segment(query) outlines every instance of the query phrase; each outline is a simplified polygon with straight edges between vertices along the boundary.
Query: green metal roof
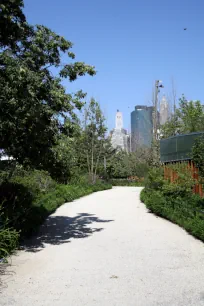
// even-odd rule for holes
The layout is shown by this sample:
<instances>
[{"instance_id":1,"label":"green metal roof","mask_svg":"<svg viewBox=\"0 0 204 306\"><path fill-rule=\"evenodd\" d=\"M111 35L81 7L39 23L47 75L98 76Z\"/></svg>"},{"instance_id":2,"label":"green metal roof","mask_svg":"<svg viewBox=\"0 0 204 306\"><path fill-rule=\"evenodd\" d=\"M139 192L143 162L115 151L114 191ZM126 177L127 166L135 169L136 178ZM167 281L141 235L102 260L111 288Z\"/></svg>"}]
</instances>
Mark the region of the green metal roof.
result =
<instances>
[{"instance_id":1,"label":"green metal roof","mask_svg":"<svg viewBox=\"0 0 204 306\"><path fill-rule=\"evenodd\" d=\"M195 132L197 133L183 134L175 136L165 139L161 139L160 142L160 159L162 163L168 162L179 161L187 160L191 159L191 153L192 149L195 139L201 136L204 136L204 132Z\"/></svg>"}]
</instances>

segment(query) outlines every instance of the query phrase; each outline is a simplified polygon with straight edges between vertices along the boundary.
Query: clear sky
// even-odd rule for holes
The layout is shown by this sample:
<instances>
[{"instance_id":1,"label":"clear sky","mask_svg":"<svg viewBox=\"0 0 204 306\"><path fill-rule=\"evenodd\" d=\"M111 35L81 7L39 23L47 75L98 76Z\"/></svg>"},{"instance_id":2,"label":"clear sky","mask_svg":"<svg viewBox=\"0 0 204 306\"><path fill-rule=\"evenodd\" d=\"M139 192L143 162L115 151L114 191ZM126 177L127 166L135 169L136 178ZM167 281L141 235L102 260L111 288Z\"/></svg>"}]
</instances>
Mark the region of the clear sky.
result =
<instances>
[{"instance_id":1,"label":"clear sky","mask_svg":"<svg viewBox=\"0 0 204 306\"><path fill-rule=\"evenodd\" d=\"M88 93L88 97L93 96L99 101L106 116L109 129L114 126L115 113L117 109L123 112L125 128L130 128L130 113L137 104L151 105L152 87L155 79L161 79L165 87L161 92L167 95L171 92L171 78L174 77L178 96L184 93L187 99L198 99L204 102L204 0L198 0L85 0L24 0L25 6L25 11L28 21L33 24L41 24L45 25L74 43L73 51L76 55L76 60L84 61L95 66L98 72L95 77L83 77L72 85L70 89L82 89ZM69 91L70 85L67 81L66 86ZM182 30L187 26L187 31Z\"/></svg>"}]
</instances>

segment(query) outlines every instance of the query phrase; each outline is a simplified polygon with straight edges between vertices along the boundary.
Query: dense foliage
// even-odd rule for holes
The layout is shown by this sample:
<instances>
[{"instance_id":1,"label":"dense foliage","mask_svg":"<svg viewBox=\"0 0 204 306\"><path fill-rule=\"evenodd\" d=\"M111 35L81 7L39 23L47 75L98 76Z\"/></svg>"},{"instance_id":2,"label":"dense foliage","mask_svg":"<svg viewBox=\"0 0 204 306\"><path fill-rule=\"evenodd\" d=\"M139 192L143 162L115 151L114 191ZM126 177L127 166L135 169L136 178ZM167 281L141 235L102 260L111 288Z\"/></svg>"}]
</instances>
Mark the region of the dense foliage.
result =
<instances>
[{"instance_id":1,"label":"dense foliage","mask_svg":"<svg viewBox=\"0 0 204 306\"><path fill-rule=\"evenodd\" d=\"M99 103L92 98L88 105L85 109L84 114L84 120L82 123L82 132L81 134L79 150L86 162L87 168L91 182L95 183L100 166L101 162L103 162L104 158L109 155L109 151L112 152L110 143L106 136L107 128L105 124L105 119L101 110Z\"/></svg>"},{"instance_id":2,"label":"dense foliage","mask_svg":"<svg viewBox=\"0 0 204 306\"><path fill-rule=\"evenodd\" d=\"M202 131L204 130L204 113L203 108L200 102L201 101L187 101L185 97L183 96L181 97L179 101L179 106L175 111L175 112L167 122L167 123L162 126L161 127L161 135L163 138L167 138L171 136L175 136L175 135L188 133Z\"/></svg>"},{"instance_id":3,"label":"dense foliage","mask_svg":"<svg viewBox=\"0 0 204 306\"><path fill-rule=\"evenodd\" d=\"M150 171L147 179L145 183L145 188L141 194L141 199L146 205L148 209L159 216L166 218L179 225L186 229L190 233L196 237L204 241L204 199L199 196L192 193L192 189L195 183L191 176L191 174L188 170L186 164L172 167L177 173L177 177L174 182L171 183L170 181L164 179L164 174L162 168L155 168Z\"/></svg>"},{"instance_id":4,"label":"dense foliage","mask_svg":"<svg viewBox=\"0 0 204 306\"><path fill-rule=\"evenodd\" d=\"M202 136L203 137L198 137L195 141L192 150L192 159L195 164L195 165L199 170L199 174L202 181L203 183L204 173L204 137Z\"/></svg>"},{"instance_id":5,"label":"dense foliage","mask_svg":"<svg viewBox=\"0 0 204 306\"><path fill-rule=\"evenodd\" d=\"M76 122L75 110L80 110L84 104L83 99L86 95L81 91L74 94L68 93L62 84L62 80L65 78L71 82L86 74L95 75L94 67L87 65L82 62L74 62L75 54L70 51L72 47L72 43L46 27L41 25L32 26L27 24L25 17L22 12L22 1L14 0L16 1L6 1L1 5L0 16L1 23L0 42L0 101L1 105L0 112L0 148L7 154L15 158L20 164L29 165L39 169L50 169L50 164L54 164L56 156L53 151L59 140L62 134L71 137L75 128ZM67 57L67 63L64 64L66 57L61 55L64 53ZM14 30L13 36L10 30L11 26ZM8 40L3 34L7 32ZM56 71L55 76L52 71Z\"/></svg>"},{"instance_id":6,"label":"dense foliage","mask_svg":"<svg viewBox=\"0 0 204 306\"><path fill-rule=\"evenodd\" d=\"M134 152L129 153L122 151L116 152L115 154L111 155L107 162L107 174L109 178L118 178L116 179L127 178L133 176L140 178L144 178L147 174L150 166L152 162L151 155L151 149L145 148L139 148Z\"/></svg>"},{"instance_id":7,"label":"dense foliage","mask_svg":"<svg viewBox=\"0 0 204 306\"><path fill-rule=\"evenodd\" d=\"M23 6L23 0L1 0L0 9L0 47L3 47L8 46L13 49L16 49L18 41L25 37L29 28L26 22L26 18L22 10Z\"/></svg>"}]
</instances>

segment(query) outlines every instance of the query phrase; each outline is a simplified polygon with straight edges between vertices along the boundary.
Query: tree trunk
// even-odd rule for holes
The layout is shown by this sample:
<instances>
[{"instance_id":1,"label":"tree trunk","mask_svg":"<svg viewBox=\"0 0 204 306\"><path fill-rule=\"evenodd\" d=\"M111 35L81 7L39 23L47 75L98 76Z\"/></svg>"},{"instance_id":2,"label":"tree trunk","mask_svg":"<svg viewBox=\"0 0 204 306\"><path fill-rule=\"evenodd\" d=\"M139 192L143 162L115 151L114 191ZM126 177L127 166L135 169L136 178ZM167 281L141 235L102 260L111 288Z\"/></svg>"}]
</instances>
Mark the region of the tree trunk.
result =
<instances>
[{"instance_id":1,"label":"tree trunk","mask_svg":"<svg viewBox=\"0 0 204 306\"><path fill-rule=\"evenodd\" d=\"M100 157L101 155L102 145L101 143L100 149L96 163L94 177L94 184L96 180L96 178L97 170Z\"/></svg>"},{"instance_id":2,"label":"tree trunk","mask_svg":"<svg viewBox=\"0 0 204 306\"><path fill-rule=\"evenodd\" d=\"M92 183L94 183L94 144L93 135L92 137L92 141L91 156L91 173Z\"/></svg>"}]
</instances>

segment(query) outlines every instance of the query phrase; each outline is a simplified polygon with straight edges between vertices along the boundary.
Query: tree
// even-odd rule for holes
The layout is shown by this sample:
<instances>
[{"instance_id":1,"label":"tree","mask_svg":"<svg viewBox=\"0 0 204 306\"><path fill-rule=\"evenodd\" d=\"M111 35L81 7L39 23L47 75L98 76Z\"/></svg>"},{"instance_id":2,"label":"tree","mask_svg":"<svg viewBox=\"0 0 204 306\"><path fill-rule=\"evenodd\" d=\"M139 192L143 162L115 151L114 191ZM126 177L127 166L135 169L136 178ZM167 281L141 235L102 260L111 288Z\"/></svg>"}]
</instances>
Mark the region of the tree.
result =
<instances>
[{"instance_id":1,"label":"tree","mask_svg":"<svg viewBox=\"0 0 204 306\"><path fill-rule=\"evenodd\" d=\"M179 101L179 107L175 112L169 121L161 127L161 134L163 138L165 138L179 134L189 133L196 132L204 130L204 114L202 106L200 102L201 101L187 101L184 96L181 97Z\"/></svg>"},{"instance_id":2,"label":"tree","mask_svg":"<svg viewBox=\"0 0 204 306\"><path fill-rule=\"evenodd\" d=\"M131 167L130 156L129 154L123 151L118 151L112 156L108 162L107 167L107 172L109 177L112 178L126 178L132 175L132 171Z\"/></svg>"},{"instance_id":3,"label":"tree","mask_svg":"<svg viewBox=\"0 0 204 306\"><path fill-rule=\"evenodd\" d=\"M84 123L82 135L81 140L81 149L80 147L82 153L86 158L87 167L90 179L92 183L95 183L99 167L100 162L102 161L104 156L107 151L107 141L106 136L107 128L105 124L105 119L102 113L99 103L92 98L88 106L85 110L84 117Z\"/></svg>"},{"instance_id":4,"label":"tree","mask_svg":"<svg viewBox=\"0 0 204 306\"><path fill-rule=\"evenodd\" d=\"M142 178L146 176L147 173L152 162L151 149L144 147L140 147L134 152L132 152L128 153L123 151L115 152L108 161L107 167L107 171L110 178L126 178L132 176L137 176L138 178Z\"/></svg>"},{"instance_id":5,"label":"tree","mask_svg":"<svg viewBox=\"0 0 204 306\"><path fill-rule=\"evenodd\" d=\"M184 95L180 100L180 106L178 110L177 109L178 116L183 124L182 125L182 131L186 133L188 133L200 131L204 129L204 115L202 106L199 100L194 102L192 101L188 102L185 98Z\"/></svg>"},{"instance_id":6,"label":"tree","mask_svg":"<svg viewBox=\"0 0 204 306\"><path fill-rule=\"evenodd\" d=\"M63 78L67 79L71 82L86 74L93 76L95 73L95 68L82 62L74 62L75 54L70 51L72 47L72 43L44 26L34 26L27 25L25 17L22 11L23 2L15 0L11 1L4 1L0 11L0 17L3 16L2 26L0 34L0 144L0 148L7 154L14 157L19 163L32 166L40 169L46 168L48 163L52 163L55 155L53 155L53 148L57 145L62 134L69 136L72 135L74 123L76 119L75 110L83 107L85 94L81 91L74 94L67 93L65 88L61 84ZM10 24L16 30L8 35L8 40L3 34L5 29L8 33ZM62 64L61 53L67 54L69 60L67 64ZM52 74L54 67L57 75Z\"/></svg>"},{"instance_id":7,"label":"tree","mask_svg":"<svg viewBox=\"0 0 204 306\"><path fill-rule=\"evenodd\" d=\"M172 116L165 124L161 126L161 131L160 137L162 138L166 138L180 134L182 126L182 123L177 113L177 111L174 115L173 113Z\"/></svg>"},{"instance_id":8,"label":"tree","mask_svg":"<svg viewBox=\"0 0 204 306\"><path fill-rule=\"evenodd\" d=\"M62 134L58 140L57 144L52 148L52 151L51 158L47 159L46 164L46 168L49 172L52 177L53 178L57 181L64 184L67 184L69 180L71 180L72 177L76 175L76 169L78 165L78 155L76 146L75 141L76 143L76 137L78 136L69 137L63 134Z\"/></svg>"},{"instance_id":9,"label":"tree","mask_svg":"<svg viewBox=\"0 0 204 306\"><path fill-rule=\"evenodd\" d=\"M0 47L8 47L8 46L13 49L16 49L18 41L25 37L27 32L31 29L26 22L26 18L23 12L22 13L23 4L23 0L1 0L0 7Z\"/></svg>"},{"instance_id":10,"label":"tree","mask_svg":"<svg viewBox=\"0 0 204 306\"><path fill-rule=\"evenodd\" d=\"M136 150L136 151L129 154L129 157L131 165L132 175L140 177L142 177L146 176L147 173L149 168L152 164L152 148L141 147Z\"/></svg>"}]
</instances>

